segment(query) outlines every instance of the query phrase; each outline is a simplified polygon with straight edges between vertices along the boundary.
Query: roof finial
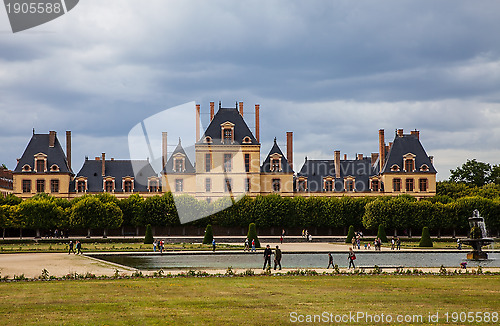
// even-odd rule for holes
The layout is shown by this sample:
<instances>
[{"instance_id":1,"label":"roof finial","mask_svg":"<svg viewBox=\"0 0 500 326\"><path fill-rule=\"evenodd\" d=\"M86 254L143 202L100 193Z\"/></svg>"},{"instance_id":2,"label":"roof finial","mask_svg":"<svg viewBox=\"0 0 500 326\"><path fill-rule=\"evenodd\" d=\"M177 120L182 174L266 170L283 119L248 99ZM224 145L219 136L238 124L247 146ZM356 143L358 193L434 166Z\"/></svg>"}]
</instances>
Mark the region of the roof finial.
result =
<instances>
[{"instance_id":1,"label":"roof finial","mask_svg":"<svg viewBox=\"0 0 500 326\"><path fill-rule=\"evenodd\" d=\"M221 109L221 101L219 99L219 109Z\"/></svg>"},{"instance_id":2,"label":"roof finial","mask_svg":"<svg viewBox=\"0 0 500 326\"><path fill-rule=\"evenodd\" d=\"M33 136L35 133L35 128L33 128Z\"/></svg>"},{"instance_id":3,"label":"roof finial","mask_svg":"<svg viewBox=\"0 0 500 326\"><path fill-rule=\"evenodd\" d=\"M181 145L181 137L179 137L178 145Z\"/></svg>"},{"instance_id":4,"label":"roof finial","mask_svg":"<svg viewBox=\"0 0 500 326\"><path fill-rule=\"evenodd\" d=\"M274 144L277 144L277 140L275 136L274 139Z\"/></svg>"}]
</instances>

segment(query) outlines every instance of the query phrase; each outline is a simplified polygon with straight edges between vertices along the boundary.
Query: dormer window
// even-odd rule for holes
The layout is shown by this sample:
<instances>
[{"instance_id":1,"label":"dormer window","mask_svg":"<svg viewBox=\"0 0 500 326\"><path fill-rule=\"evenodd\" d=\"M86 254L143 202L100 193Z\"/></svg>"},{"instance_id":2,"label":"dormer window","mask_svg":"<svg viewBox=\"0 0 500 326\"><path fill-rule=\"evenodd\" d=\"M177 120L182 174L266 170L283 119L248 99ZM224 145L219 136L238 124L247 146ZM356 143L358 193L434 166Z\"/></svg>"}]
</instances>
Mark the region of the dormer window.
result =
<instances>
[{"instance_id":1,"label":"dormer window","mask_svg":"<svg viewBox=\"0 0 500 326\"><path fill-rule=\"evenodd\" d=\"M59 167L55 164L53 164L50 169L51 172L58 172L60 171Z\"/></svg>"},{"instance_id":2,"label":"dormer window","mask_svg":"<svg viewBox=\"0 0 500 326\"><path fill-rule=\"evenodd\" d=\"M87 179L85 178L78 178L76 184L76 191L79 193L83 193L87 191Z\"/></svg>"},{"instance_id":3,"label":"dormer window","mask_svg":"<svg viewBox=\"0 0 500 326\"><path fill-rule=\"evenodd\" d=\"M234 142L234 124L228 121L224 122L226 123L221 124L221 126L222 142L225 144L230 144Z\"/></svg>"},{"instance_id":4,"label":"dormer window","mask_svg":"<svg viewBox=\"0 0 500 326\"><path fill-rule=\"evenodd\" d=\"M404 166L405 172L414 172L415 170L415 155L411 153L408 153L403 156L404 162Z\"/></svg>"},{"instance_id":5,"label":"dormer window","mask_svg":"<svg viewBox=\"0 0 500 326\"><path fill-rule=\"evenodd\" d=\"M246 144L251 143L251 138L247 136L243 138L243 143Z\"/></svg>"},{"instance_id":6,"label":"dormer window","mask_svg":"<svg viewBox=\"0 0 500 326\"><path fill-rule=\"evenodd\" d=\"M23 172L29 172L31 171L31 167L27 164L25 164L22 169Z\"/></svg>"},{"instance_id":7,"label":"dormer window","mask_svg":"<svg viewBox=\"0 0 500 326\"><path fill-rule=\"evenodd\" d=\"M425 164L424 164L420 167L420 171L426 172L429 171L429 167Z\"/></svg>"},{"instance_id":8,"label":"dormer window","mask_svg":"<svg viewBox=\"0 0 500 326\"><path fill-rule=\"evenodd\" d=\"M149 192L158 192L159 190L159 182L158 178L154 177L149 177L148 180L148 188Z\"/></svg>"},{"instance_id":9,"label":"dormer window","mask_svg":"<svg viewBox=\"0 0 500 326\"><path fill-rule=\"evenodd\" d=\"M281 165L281 155L280 155L276 153L274 154L272 154L270 158L270 168L271 172L279 172L282 170Z\"/></svg>"},{"instance_id":10,"label":"dormer window","mask_svg":"<svg viewBox=\"0 0 500 326\"><path fill-rule=\"evenodd\" d=\"M391 171L395 172L400 171L400 167L396 164L395 164L391 166Z\"/></svg>"},{"instance_id":11,"label":"dormer window","mask_svg":"<svg viewBox=\"0 0 500 326\"><path fill-rule=\"evenodd\" d=\"M212 143L212 138L210 136L206 136L204 140L205 143Z\"/></svg>"},{"instance_id":12,"label":"dormer window","mask_svg":"<svg viewBox=\"0 0 500 326\"><path fill-rule=\"evenodd\" d=\"M35 172L39 173L43 173L47 171L47 155L43 153L39 153L33 156L35 156Z\"/></svg>"},{"instance_id":13,"label":"dormer window","mask_svg":"<svg viewBox=\"0 0 500 326\"><path fill-rule=\"evenodd\" d=\"M355 178L353 177L347 177L344 181L344 187L345 191L349 192L353 192L355 189Z\"/></svg>"},{"instance_id":14,"label":"dormer window","mask_svg":"<svg viewBox=\"0 0 500 326\"><path fill-rule=\"evenodd\" d=\"M175 155L174 153L174 167L173 165L174 172L181 173L185 171L185 157L184 155L180 153L176 153Z\"/></svg>"},{"instance_id":15,"label":"dormer window","mask_svg":"<svg viewBox=\"0 0 500 326\"><path fill-rule=\"evenodd\" d=\"M297 181L297 190L300 192L305 192L307 189L307 179L303 177L299 177Z\"/></svg>"},{"instance_id":16,"label":"dormer window","mask_svg":"<svg viewBox=\"0 0 500 326\"><path fill-rule=\"evenodd\" d=\"M133 192L134 186L134 179L131 177L124 177L122 181L122 188L124 192Z\"/></svg>"},{"instance_id":17,"label":"dormer window","mask_svg":"<svg viewBox=\"0 0 500 326\"><path fill-rule=\"evenodd\" d=\"M105 192L114 192L115 188L115 181L113 177L108 177L104 180L103 181L103 188Z\"/></svg>"},{"instance_id":18,"label":"dormer window","mask_svg":"<svg viewBox=\"0 0 500 326\"><path fill-rule=\"evenodd\" d=\"M332 192L334 188L334 181L333 177L327 177L323 179L324 184L324 188L323 186L325 192Z\"/></svg>"}]
</instances>

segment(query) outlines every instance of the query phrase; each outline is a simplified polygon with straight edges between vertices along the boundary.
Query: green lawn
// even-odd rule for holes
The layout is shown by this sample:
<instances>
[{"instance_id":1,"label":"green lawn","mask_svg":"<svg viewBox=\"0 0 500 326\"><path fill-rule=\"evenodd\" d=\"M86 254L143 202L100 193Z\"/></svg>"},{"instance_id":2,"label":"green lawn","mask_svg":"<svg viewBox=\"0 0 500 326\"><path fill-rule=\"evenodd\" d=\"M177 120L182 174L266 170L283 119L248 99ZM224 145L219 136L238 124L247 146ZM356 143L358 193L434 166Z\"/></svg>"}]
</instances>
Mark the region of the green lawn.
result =
<instances>
[{"instance_id":1,"label":"green lawn","mask_svg":"<svg viewBox=\"0 0 500 326\"><path fill-rule=\"evenodd\" d=\"M11 253L34 252L68 252L68 242L54 243L42 243L27 243L5 244L0 244L0 253ZM152 251L154 246L141 243L99 243L82 243L82 251L103 251L107 252L112 251ZM165 250L212 250L212 246L208 245L184 243L177 243L175 244L165 244ZM235 249L243 249L242 245L235 245L217 244L217 249L222 249L226 250Z\"/></svg>"},{"instance_id":2,"label":"green lawn","mask_svg":"<svg viewBox=\"0 0 500 326\"><path fill-rule=\"evenodd\" d=\"M450 320L453 312L477 312L500 313L500 277L484 275L478 276L380 276L287 276L271 277L265 276L243 277L176 278L113 280L96 280L0 283L0 325L229 325L274 325L291 324L291 318L324 313L338 315L358 312L375 315L391 315L393 322L384 324L400 325L396 321L397 315L422 316L422 321L427 322L429 313L435 314L439 311L439 325L445 324L445 312L449 313L449 325L457 325ZM356 324L371 325L376 323L362 319ZM462 323L457 324L475 325L480 323ZM484 324L499 324L492 322Z\"/></svg>"}]
</instances>

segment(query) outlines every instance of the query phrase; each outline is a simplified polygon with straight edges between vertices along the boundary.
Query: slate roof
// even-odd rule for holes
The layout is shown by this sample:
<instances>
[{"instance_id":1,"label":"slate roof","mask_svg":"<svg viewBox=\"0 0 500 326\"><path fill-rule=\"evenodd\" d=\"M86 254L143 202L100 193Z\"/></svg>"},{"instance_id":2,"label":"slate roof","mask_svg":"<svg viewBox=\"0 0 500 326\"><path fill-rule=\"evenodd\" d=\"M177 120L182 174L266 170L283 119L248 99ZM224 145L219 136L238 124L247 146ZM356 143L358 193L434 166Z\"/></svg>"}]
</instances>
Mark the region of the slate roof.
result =
<instances>
[{"instance_id":1,"label":"slate roof","mask_svg":"<svg viewBox=\"0 0 500 326\"><path fill-rule=\"evenodd\" d=\"M264 161L261 167L261 172L266 173L293 173L293 171L288 162L286 157L284 156L277 143L276 138L274 140L274 144L265 160ZM271 155L276 153L280 155L281 155L281 165L282 171L277 172L273 171L271 171Z\"/></svg>"},{"instance_id":2,"label":"slate roof","mask_svg":"<svg viewBox=\"0 0 500 326\"><path fill-rule=\"evenodd\" d=\"M177 146L165 165L163 172L168 174L181 173L195 173L195 169L184 150L181 144L181 140L179 138L179 142ZM174 156L176 153L180 153L184 155L185 157L185 171L179 172L174 171Z\"/></svg>"},{"instance_id":3,"label":"slate roof","mask_svg":"<svg viewBox=\"0 0 500 326\"><path fill-rule=\"evenodd\" d=\"M122 177L134 177L134 192L148 192L148 177L156 177L157 175L148 160L105 160L105 173L106 177L110 176L115 178L115 192L123 192L123 187ZM81 169L78 173L76 177L87 177L87 192L103 192L103 181L101 160L90 160L86 159ZM70 186L70 191L75 192L75 179ZM139 172L134 175L134 170Z\"/></svg>"},{"instance_id":4,"label":"slate roof","mask_svg":"<svg viewBox=\"0 0 500 326\"><path fill-rule=\"evenodd\" d=\"M237 108L219 108L213 119L210 123L201 139L197 143L204 143L205 137L210 136L212 139L212 144L218 145L222 144L221 125L228 121L234 124L234 141L239 144L246 145L256 145L260 143L256 139L241 115ZM248 143L243 144L243 139L248 136L252 140Z\"/></svg>"},{"instance_id":5,"label":"slate roof","mask_svg":"<svg viewBox=\"0 0 500 326\"><path fill-rule=\"evenodd\" d=\"M378 174L378 170L374 164L372 167L371 158L367 157L360 160L340 160L340 178L335 179L335 191L339 192L344 190L344 178L350 176L355 178L355 187L356 191L369 191L369 178ZM308 160L307 157L301 169L297 174L297 177L307 177L307 191L314 192L319 192L323 191L323 179L326 177L331 177L335 178L335 167L334 160Z\"/></svg>"},{"instance_id":6,"label":"slate roof","mask_svg":"<svg viewBox=\"0 0 500 326\"><path fill-rule=\"evenodd\" d=\"M56 135L55 140L54 147L49 147L49 134L33 134L31 139L27 146L16 167L13 172L21 172L24 165L28 164L31 168L33 172L22 172L25 173L34 173L35 163L34 154L42 153L47 155L47 168L50 172L50 167L55 163L59 168L59 172L51 172L54 173L73 173L69 167L67 161L66 156Z\"/></svg>"},{"instance_id":7,"label":"slate roof","mask_svg":"<svg viewBox=\"0 0 500 326\"><path fill-rule=\"evenodd\" d=\"M403 160L403 156L408 153L411 153L415 155L415 168L420 173L437 173L437 172L421 143L416 135L410 135L404 135L400 137L396 135L392 146L387 155L386 161L383 168L382 173L402 173L400 172L391 172L391 167L395 164L399 165L400 170L404 170ZM426 172L420 171L420 167L425 163L430 169Z\"/></svg>"}]
</instances>

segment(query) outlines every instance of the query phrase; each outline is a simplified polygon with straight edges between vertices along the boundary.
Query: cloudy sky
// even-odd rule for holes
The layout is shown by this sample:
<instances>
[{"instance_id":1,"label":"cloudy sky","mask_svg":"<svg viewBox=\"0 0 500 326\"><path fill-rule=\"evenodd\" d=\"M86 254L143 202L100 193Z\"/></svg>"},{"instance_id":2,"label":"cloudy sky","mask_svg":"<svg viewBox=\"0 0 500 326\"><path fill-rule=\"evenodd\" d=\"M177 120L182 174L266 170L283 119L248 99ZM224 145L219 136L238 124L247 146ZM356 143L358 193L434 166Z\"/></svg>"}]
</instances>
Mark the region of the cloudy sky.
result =
<instances>
[{"instance_id":1,"label":"cloudy sky","mask_svg":"<svg viewBox=\"0 0 500 326\"><path fill-rule=\"evenodd\" d=\"M267 155L275 136L285 152L285 131L294 131L294 164L301 166L305 156L318 159L331 158L337 149L351 157L378 151L378 128L386 129L386 141L392 140L396 128L420 130L421 140L429 155L434 155L439 181L449 177L449 170L472 158L497 165L500 160L500 1L307 1L279 0L251 1L84 0L62 17L32 29L12 34L5 9L0 9L0 160L13 170L31 136L33 127L40 133L56 130L63 145L65 129L73 132L73 170L78 171L86 156L93 157L105 152L108 157L129 158L127 136L132 127L150 116L172 107L193 101L201 104L204 122L208 119L209 101L221 101L223 107L233 107L236 101L243 101L249 126L254 127L253 105L260 104L262 156ZM170 145L175 146L178 139L169 136Z\"/></svg>"}]
</instances>

